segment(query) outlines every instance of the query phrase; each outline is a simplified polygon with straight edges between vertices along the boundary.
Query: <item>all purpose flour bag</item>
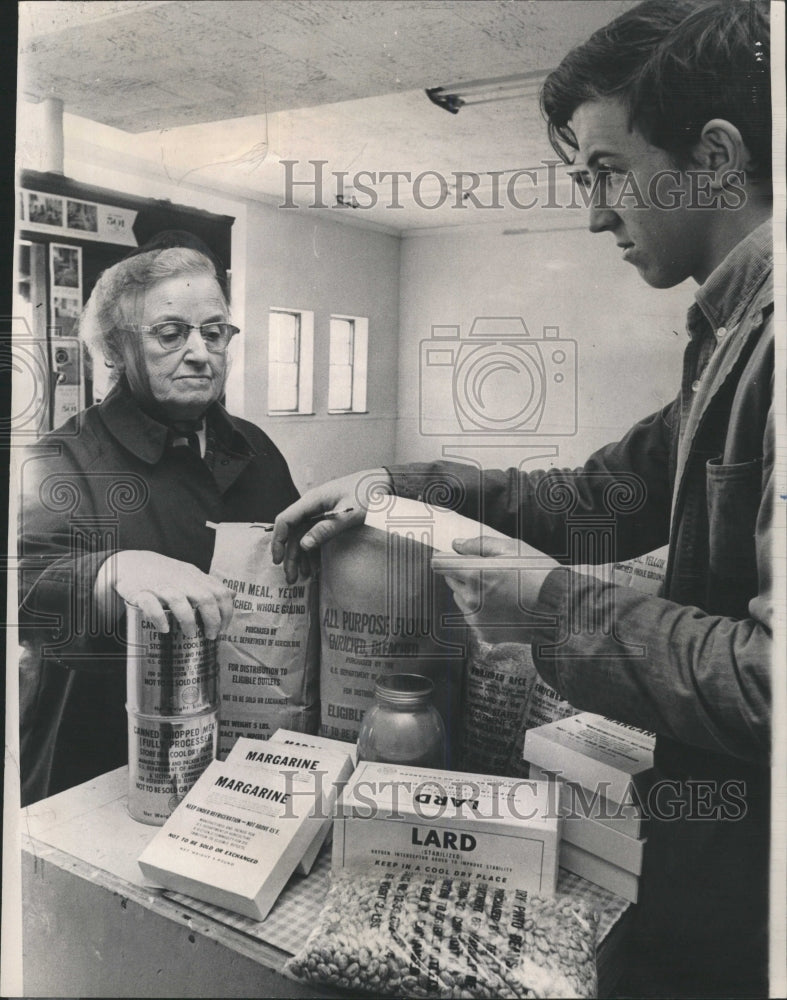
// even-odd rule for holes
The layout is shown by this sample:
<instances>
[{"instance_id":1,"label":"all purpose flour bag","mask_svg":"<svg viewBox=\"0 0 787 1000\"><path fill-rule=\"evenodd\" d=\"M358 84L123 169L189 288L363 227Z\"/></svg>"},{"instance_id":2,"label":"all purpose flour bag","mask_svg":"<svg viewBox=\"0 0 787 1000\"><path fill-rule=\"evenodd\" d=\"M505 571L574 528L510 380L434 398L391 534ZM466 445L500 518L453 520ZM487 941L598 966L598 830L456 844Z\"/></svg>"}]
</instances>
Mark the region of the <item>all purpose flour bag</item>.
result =
<instances>
[{"instance_id":1,"label":"all purpose flour bag","mask_svg":"<svg viewBox=\"0 0 787 1000\"><path fill-rule=\"evenodd\" d=\"M279 727L315 734L319 716L319 636L317 606L318 588L315 580L300 580L294 585L287 585L282 566L273 565L271 554L272 533L257 523L208 524L216 530L215 548L210 572L235 593L233 617L226 633L220 634L218 641L220 716L219 757L224 759L239 735L267 739Z\"/></svg>"},{"instance_id":2,"label":"all purpose flour bag","mask_svg":"<svg viewBox=\"0 0 787 1000\"><path fill-rule=\"evenodd\" d=\"M431 547L364 526L349 530L322 546L320 582L321 672L321 735L355 742L365 712L374 702L374 684L379 675L397 672L423 674L435 682L434 704L442 716L447 736L449 760L456 764L452 751L458 751L466 630L443 577L431 572Z\"/></svg>"}]
</instances>

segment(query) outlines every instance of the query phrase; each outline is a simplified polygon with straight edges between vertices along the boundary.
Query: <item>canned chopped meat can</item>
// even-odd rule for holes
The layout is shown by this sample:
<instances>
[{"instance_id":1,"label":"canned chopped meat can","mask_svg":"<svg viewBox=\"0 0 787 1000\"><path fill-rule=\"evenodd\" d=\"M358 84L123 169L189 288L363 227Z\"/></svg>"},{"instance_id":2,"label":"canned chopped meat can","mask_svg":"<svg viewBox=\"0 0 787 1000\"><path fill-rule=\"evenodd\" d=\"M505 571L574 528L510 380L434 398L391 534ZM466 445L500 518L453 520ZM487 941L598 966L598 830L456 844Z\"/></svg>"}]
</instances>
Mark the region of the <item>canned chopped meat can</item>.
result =
<instances>
[{"instance_id":1,"label":"canned chopped meat can","mask_svg":"<svg viewBox=\"0 0 787 1000\"><path fill-rule=\"evenodd\" d=\"M159 632L156 627L136 606L127 604L127 704L130 711L146 714L172 716L196 714L216 707L218 703L218 675L217 642L206 638L199 620L197 633L194 637L185 636L171 611L166 611L169 627L169 632Z\"/></svg>"},{"instance_id":2,"label":"canned chopped meat can","mask_svg":"<svg viewBox=\"0 0 787 1000\"><path fill-rule=\"evenodd\" d=\"M152 825L161 825L165 822L210 763L216 758L218 741L218 711L214 710L189 717L165 717L135 713L127 707L128 714L129 771L128 810L133 819Z\"/></svg>"}]
</instances>

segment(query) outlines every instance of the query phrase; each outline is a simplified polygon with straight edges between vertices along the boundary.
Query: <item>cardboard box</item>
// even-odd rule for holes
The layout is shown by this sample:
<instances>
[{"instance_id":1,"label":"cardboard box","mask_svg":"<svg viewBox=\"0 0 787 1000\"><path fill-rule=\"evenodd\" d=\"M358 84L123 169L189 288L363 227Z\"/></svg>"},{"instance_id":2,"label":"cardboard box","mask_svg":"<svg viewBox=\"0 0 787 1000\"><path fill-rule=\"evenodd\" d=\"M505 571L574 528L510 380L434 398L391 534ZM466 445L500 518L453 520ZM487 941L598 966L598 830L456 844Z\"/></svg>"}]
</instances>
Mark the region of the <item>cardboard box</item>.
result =
<instances>
[{"instance_id":1,"label":"cardboard box","mask_svg":"<svg viewBox=\"0 0 787 1000\"><path fill-rule=\"evenodd\" d=\"M328 801L332 806L352 772L355 764L356 749L353 745L330 739L279 729L266 741L241 737L236 742L227 759L248 764L260 762L289 768L293 767L313 771L315 762L326 783L332 783L336 789L332 794L328 788ZM324 819L312 842L297 865L296 871L300 874L308 875L321 849L331 832L333 816L328 814ZM320 750L320 755L300 753L301 748Z\"/></svg>"},{"instance_id":2,"label":"cardboard box","mask_svg":"<svg viewBox=\"0 0 787 1000\"><path fill-rule=\"evenodd\" d=\"M637 876L641 875L646 841L627 837L589 819L566 819L563 824L563 842L570 843L595 856Z\"/></svg>"},{"instance_id":3,"label":"cardboard box","mask_svg":"<svg viewBox=\"0 0 787 1000\"><path fill-rule=\"evenodd\" d=\"M463 878L549 895L556 890L559 831L558 809L549 807L549 786L544 783L368 762L360 763L344 790L334 829L332 861L334 868L378 868L389 871L410 869L432 875Z\"/></svg>"},{"instance_id":4,"label":"cardboard box","mask_svg":"<svg viewBox=\"0 0 787 1000\"><path fill-rule=\"evenodd\" d=\"M588 790L597 791L606 799L618 803L637 805L647 796L653 773L654 734L590 713L581 713L528 731L525 736L523 755L525 760L557 775L560 779L573 782Z\"/></svg>"},{"instance_id":5,"label":"cardboard box","mask_svg":"<svg viewBox=\"0 0 787 1000\"><path fill-rule=\"evenodd\" d=\"M283 728L279 728L272 734L271 739L279 742L301 746L322 748L344 753L350 756L354 768L357 762L357 744L329 738L317 735L308 734Z\"/></svg>"},{"instance_id":6,"label":"cardboard box","mask_svg":"<svg viewBox=\"0 0 787 1000\"><path fill-rule=\"evenodd\" d=\"M617 803L602 796L575 783L556 779L555 775L531 763L529 767L529 775L533 780L554 782L558 785L563 819L563 836L566 840L566 828L584 820L607 828L627 838L642 841L647 832L647 817L642 814L638 807L628 803Z\"/></svg>"},{"instance_id":7,"label":"cardboard box","mask_svg":"<svg viewBox=\"0 0 787 1000\"><path fill-rule=\"evenodd\" d=\"M573 872L631 902L636 902L638 897L639 877L590 853L571 843L563 841L560 846L560 866L569 871Z\"/></svg>"},{"instance_id":8,"label":"cardboard box","mask_svg":"<svg viewBox=\"0 0 787 1000\"><path fill-rule=\"evenodd\" d=\"M331 795L336 793L333 784L311 770L290 768L260 763L247 764L229 760L212 762L137 860L144 875L155 883L259 920L265 918L332 809Z\"/></svg>"}]
</instances>

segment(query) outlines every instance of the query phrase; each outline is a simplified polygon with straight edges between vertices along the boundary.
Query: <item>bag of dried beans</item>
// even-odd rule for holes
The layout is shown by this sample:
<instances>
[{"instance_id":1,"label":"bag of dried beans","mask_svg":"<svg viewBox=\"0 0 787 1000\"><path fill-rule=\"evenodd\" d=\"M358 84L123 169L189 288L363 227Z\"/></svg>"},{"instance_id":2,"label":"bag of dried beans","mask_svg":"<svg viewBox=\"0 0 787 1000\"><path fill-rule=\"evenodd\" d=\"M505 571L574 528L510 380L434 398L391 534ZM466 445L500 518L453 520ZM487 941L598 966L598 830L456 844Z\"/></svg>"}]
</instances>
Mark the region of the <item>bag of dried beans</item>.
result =
<instances>
[{"instance_id":1,"label":"bag of dried beans","mask_svg":"<svg viewBox=\"0 0 787 1000\"><path fill-rule=\"evenodd\" d=\"M285 974L298 981L369 993L375 996L439 998L488 998L595 997L598 990L595 953L597 917L585 901L567 894L547 898L462 879L428 877L413 871L390 872L345 869L333 873L331 887L316 925L302 950L284 965Z\"/></svg>"}]
</instances>

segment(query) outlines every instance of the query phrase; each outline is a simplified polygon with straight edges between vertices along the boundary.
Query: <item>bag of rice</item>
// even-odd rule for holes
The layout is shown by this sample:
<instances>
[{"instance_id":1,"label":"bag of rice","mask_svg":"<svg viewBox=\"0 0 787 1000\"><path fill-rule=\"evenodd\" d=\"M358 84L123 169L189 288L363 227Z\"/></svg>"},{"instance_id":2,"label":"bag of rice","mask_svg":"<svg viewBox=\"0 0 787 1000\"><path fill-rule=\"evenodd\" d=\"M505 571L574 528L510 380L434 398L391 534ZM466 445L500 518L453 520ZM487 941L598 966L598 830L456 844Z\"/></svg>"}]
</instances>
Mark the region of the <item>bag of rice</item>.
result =
<instances>
[{"instance_id":1,"label":"bag of rice","mask_svg":"<svg viewBox=\"0 0 787 1000\"><path fill-rule=\"evenodd\" d=\"M367 992L374 995L437 998L595 997L598 990L595 953L597 917L585 901L569 894L544 898L479 882L427 876L409 871L390 873L346 870L335 872L321 915L303 949L284 965L284 974L303 982L327 984L337 989Z\"/></svg>"},{"instance_id":2,"label":"bag of rice","mask_svg":"<svg viewBox=\"0 0 787 1000\"><path fill-rule=\"evenodd\" d=\"M273 564L271 556L271 533L264 524L240 523L209 524L217 531L211 572L235 593L233 617L227 632L218 636L220 711L219 758L224 759L239 736L266 738L280 728L315 734L319 715L319 638L317 605L318 587L313 578L288 586L282 567Z\"/></svg>"},{"instance_id":3,"label":"bag of rice","mask_svg":"<svg viewBox=\"0 0 787 1000\"><path fill-rule=\"evenodd\" d=\"M500 775L515 775L519 773L524 741L526 714L537 676L529 646L511 642L491 644L484 641L472 630L465 676L462 737L462 767L468 771Z\"/></svg>"}]
</instances>

